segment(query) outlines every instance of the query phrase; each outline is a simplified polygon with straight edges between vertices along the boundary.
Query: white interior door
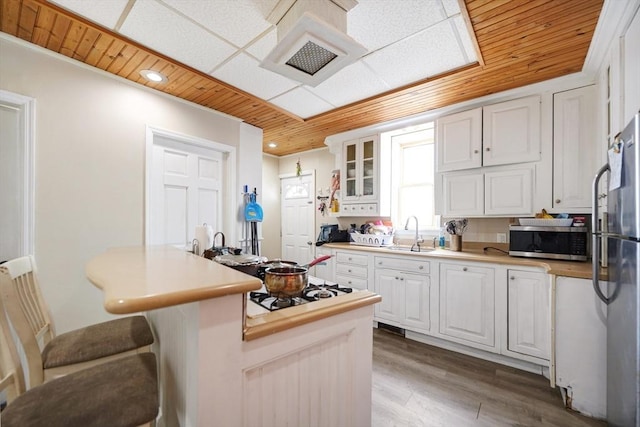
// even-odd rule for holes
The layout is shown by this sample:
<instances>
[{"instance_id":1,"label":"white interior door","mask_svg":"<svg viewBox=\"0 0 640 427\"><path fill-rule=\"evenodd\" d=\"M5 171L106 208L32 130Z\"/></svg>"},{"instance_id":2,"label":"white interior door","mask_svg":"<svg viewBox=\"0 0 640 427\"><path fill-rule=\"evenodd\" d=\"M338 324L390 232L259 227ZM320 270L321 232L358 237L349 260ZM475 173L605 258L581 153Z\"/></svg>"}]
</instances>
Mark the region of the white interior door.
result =
<instances>
[{"instance_id":1,"label":"white interior door","mask_svg":"<svg viewBox=\"0 0 640 427\"><path fill-rule=\"evenodd\" d=\"M0 262L7 260L34 253L34 217L33 202L34 194L33 139L35 100L27 97L5 91L0 91L0 250Z\"/></svg>"},{"instance_id":2,"label":"white interior door","mask_svg":"<svg viewBox=\"0 0 640 427\"><path fill-rule=\"evenodd\" d=\"M206 223L219 232L222 228L222 208L221 210L223 171L223 153L202 147L191 146L165 137L155 137L154 141L151 165L151 180L149 205L151 210L150 223L149 244L170 244L183 248L193 240L196 226Z\"/></svg>"},{"instance_id":3,"label":"white interior door","mask_svg":"<svg viewBox=\"0 0 640 427\"><path fill-rule=\"evenodd\" d=\"M299 177L293 177L281 178L281 198L282 202L281 217L282 243L282 259L301 263L305 263L312 260L314 255L314 244L316 240L314 219L315 215L314 192L315 186L315 174L306 174Z\"/></svg>"}]
</instances>

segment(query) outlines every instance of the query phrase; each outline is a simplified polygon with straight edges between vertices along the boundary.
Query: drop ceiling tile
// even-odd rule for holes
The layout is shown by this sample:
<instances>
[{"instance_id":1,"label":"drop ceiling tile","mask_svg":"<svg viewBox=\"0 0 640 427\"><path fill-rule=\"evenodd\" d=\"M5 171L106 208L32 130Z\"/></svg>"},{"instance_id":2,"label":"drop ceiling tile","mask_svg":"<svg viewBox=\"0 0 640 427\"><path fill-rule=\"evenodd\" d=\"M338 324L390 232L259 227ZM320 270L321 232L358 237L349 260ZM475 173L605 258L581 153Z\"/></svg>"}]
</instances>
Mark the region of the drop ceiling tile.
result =
<instances>
[{"instance_id":1,"label":"drop ceiling tile","mask_svg":"<svg viewBox=\"0 0 640 427\"><path fill-rule=\"evenodd\" d=\"M400 1L380 0L360 0L357 6L347 13L348 25L347 30L348 34L363 45L371 52L395 42L403 38L420 31L445 19L444 10L440 0L404 0Z\"/></svg>"},{"instance_id":2,"label":"drop ceiling tile","mask_svg":"<svg viewBox=\"0 0 640 427\"><path fill-rule=\"evenodd\" d=\"M367 63L379 76L393 88L421 80L434 75L442 73L466 64L464 55L455 36L451 23L447 21L436 25L422 32L366 57L363 61Z\"/></svg>"},{"instance_id":3,"label":"drop ceiling tile","mask_svg":"<svg viewBox=\"0 0 640 427\"><path fill-rule=\"evenodd\" d=\"M236 51L232 46L185 18L173 12L163 5L153 0L137 0L121 28L121 33L155 50L201 71L207 73Z\"/></svg>"},{"instance_id":4,"label":"drop ceiling tile","mask_svg":"<svg viewBox=\"0 0 640 427\"><path fill-rule=\"evenodd\" d=\"M461 12L460 7L458 0L442 0L443 5L445 10L448 17L451 17L460 13Z\"/></svg>"},{"instance_id":5,"label":"drop ceiling tile","mask_svg":"<svg viewBox=\"0 0 640 427\"><path fill-rule=\"evenodd\" d=\"M463 48L470 63L477 61L477 54L469 32L469 30L462 17L463 16L457 16L452 18L455 28L459 36L460 41Z\"/></svg>"},{"instance_id":6,"label":"drop ceiling tile","mask_svg":"<svg viewBox=\"0 0 640 427\"><path fill-rule=\"evenodd\" d=\"M191 19L206 27L238 47L243 47L272 25L265 20L278 1L278 0L196 0L163 0L166 4L182 13Z\"/></svg>"},{"instance_id":7,"label":"drop ceiling tile","mask_svg":"<svg viewBox=\"0 0 640 427\"><path fill-rule=\"evenodd\" d=\"M274 98L270 100L271 103L295 114L305 119L330 110L336 107L319 98L301 86Z\"/></svg>"},{"instance_id":8,"label":"drop ceiling tile","mask_svg":"<svg viewBox=\"0 0 640 427\"><path fill-rule=\"evenodd\" d=\"M97 23L102 26L113 30L126 6L129 0L112 0L108 1L94 0L49 0L52 2L74 13Z\"/></svg>"},{"instance_id":9,"label":"drop ceiling tile","mask_svg":"<svg viewBox=\"0 0 640 427\"><path fill-rule=\"evenodd\" d=\"M241 53L210 74L214 77L255 95L263 99L267 100L292 89L298 85L298 83L267 70L259 67L259 62L248 55Z\"/></svg>"},{"instance_id":10,"label":"drop ceiling tile","mask_svg":"<svg viewBox=\"0 0 640 427\"><path fill-rule=\"evenodd\" d=\"M275 48L277 41L277 32L274 26L274 28L246 49L246 51L261 61Z\"/></svg>"},{"instance_id":11,"label":"drop ceiling tile","mask_svg":"<svg viewBox=\"0 0 640 427\"><path fill-rule=\"evenodd\" d=\"M379 77L360 61L343 69L314 88L307 88L313 93L338 107L375 95L388 90L389 88Z\"/></svg>"}]
</instances>

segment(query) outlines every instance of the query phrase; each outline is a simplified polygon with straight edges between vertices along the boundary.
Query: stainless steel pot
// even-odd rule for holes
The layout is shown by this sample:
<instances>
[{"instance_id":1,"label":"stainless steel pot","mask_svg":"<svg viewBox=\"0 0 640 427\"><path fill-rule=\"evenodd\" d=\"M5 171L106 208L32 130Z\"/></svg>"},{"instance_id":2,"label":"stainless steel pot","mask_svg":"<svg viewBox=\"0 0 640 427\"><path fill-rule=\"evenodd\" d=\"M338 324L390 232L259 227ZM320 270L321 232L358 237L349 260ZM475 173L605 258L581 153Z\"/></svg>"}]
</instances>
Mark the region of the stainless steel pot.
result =
<instances>
[{"instance_id":1,"label":"stainless steel pot","mask_svg":"<svg viewBox=\"0 0 640 427\"><path fill-rule=\"evenodd\" d=\"M306 265L302 266L280 266L270 267L265 270L264 284L269 294L278 298L287 298L299 296L308 283L308 269L318 263L330 258L330 254L315 259Z\"/></svg>"},{"instance_id":2,"label":"stainless steel pot","mask_svg":"<svg viewBox=\"0 0 640 427\"><path fill-rule=\"evenodd\" d=\"M289 267L270 267L265 270L265 274L264 283L268 293L272 296L279 298L287 298L299 296L307 285L308 281L308 268L302 267L293 266Z\"/></svg>"}]
</instances>

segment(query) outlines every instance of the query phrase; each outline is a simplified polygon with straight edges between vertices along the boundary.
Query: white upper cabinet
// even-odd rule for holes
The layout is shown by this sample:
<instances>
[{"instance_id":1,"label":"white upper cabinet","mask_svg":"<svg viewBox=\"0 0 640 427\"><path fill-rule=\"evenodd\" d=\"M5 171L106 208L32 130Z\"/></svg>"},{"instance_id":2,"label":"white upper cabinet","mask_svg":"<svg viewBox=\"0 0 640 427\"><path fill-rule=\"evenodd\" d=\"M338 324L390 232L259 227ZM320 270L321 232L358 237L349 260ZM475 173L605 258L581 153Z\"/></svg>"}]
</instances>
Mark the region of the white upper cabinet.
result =
<instances>
[{"instance_id":1,"label":"white upper cabinet","mask_svg":"<svg viewBox=\"0 0 640 427\"><path fill-rule=\"evenodd\" d=\"M485 182L485 209L484 213L487 215L528 215L533 213L533 168L529 167L524 167L516 169L487 172L484 174Z\"/></svg>"},{"instance_id":2,"label":"white upper cabinet","mask_svg":"<svg viewBox=\"0 0 640 427\"><path fill-rule=\"evenodd\" d=\"M378 149L379 141L378 136L372 136L344 143L343 154L343 170L341 188L343 202L358 201L358 202L373 201L377 197L378 173Z\"/></svg>"},{"instance_id":3,"label":"white upper cabinet","mask_svg":"<svg viewBox=\"0 0 640 427\"><path fill-rule=\"evenodd\" d=\"M463 216L480 216L484 214L484 175L481 173L462 172L458 173L442 174L442 196L443 204L441 214L446 217Z\"/></svg>"},{"instance_id":4,"label":"white upper cabinet","mask_svg":"<svg viewBox=\"0 0 640 427\"><path fill-rule=\"evenodd\" d=\"M475 168L482 166L482 108L476 108L476 109L465 111L440 118L436 121L437 137L437 155L438 171L448 171Z\"/></svg>"},{"instance_id":5,"label":"white upper cabinet","mask_svg":"<svg viewBox=\"0 0 640 427\"><path fill-rule=\"evenodd\" d=\"M534 168L530 166L515 167L477 171L464 171L441 174L442 196L443 205L440 213L445 217L466 216L491 216L529 215L533 213L533 184Z\"/></svg>"},{"instance_id":6,"label":"white upper cabinet","mask_svg":"<svg viewBox=\"0 0 640 427\"><path fill-rule=\"evenodd\" d=\"M488 166L537 161L541 159L540 150L540 96L533 96L491 105L483 107L483 149L482 160L483 166Z\"/></svg>"},{"instance_id":7,"label":"white upper cabinet","mask_svg":"<svg viewBox=\"0 0 640 427\"><path fill-rule=\"evenodd\" d=\"M597 121L596 104L597 95L595 86L588 86L554 94L553 107L553 208L557 210L566 211L573 209L591 210L591 184L596 171L597 137L596 125Z\"/></svg>"},{"instance_id":8,"label":"white upper cabinet","mask_svg":"<svg viewBox=\"0 0 640 427\"><path fill-rule=\"evenodd\" d=\"M537 161L541 159L540 146L540 96L531 96L458 113L443 117L436 121L437 133L437 163L439 172L477 168L483 166L492 166Z\"/></svg>"},{"instance_id":9,"label":"white upper cabinet","mask_svg":"<svg viewBox=\"0 0 640 427\"><path fill-rule=\"evenodd\" d=\"M348 141L342 143L340 166L341 172L341 179L340 216L390 216L390 190L382 195L380 177L383 169L387 170L391 163L391 157L389 152L389 144L381 144L379 134Z\"/></svg>"}]
</instances>

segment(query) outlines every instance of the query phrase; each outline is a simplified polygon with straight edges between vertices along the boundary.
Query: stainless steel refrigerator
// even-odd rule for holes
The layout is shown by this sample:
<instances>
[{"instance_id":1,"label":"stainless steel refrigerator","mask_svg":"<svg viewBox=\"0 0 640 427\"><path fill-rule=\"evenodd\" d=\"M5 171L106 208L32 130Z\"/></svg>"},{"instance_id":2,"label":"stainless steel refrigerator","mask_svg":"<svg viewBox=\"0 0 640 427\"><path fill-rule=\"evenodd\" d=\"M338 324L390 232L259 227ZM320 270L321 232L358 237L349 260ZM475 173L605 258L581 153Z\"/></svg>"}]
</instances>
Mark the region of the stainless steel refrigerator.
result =
<instances>
[{"instance_id":1,"label":"stainless steel refrigerator","mask_svg":"<svg viewBox=\"0 0 640 427\"><path fill-rule=\"evenodd\" d=\"M610 426L640 427L640 298L638 290L640 279L639 267L640 261L640 146L640 113L637 113L610 149L609 156L609 163L601 168L594 181L593 246L594 289L598 295L607 305L607 420ZM607 195L607 232L599 232L597 227L598 215L597 199L598 181L609 170L609 189ZM600 238L606 239L608 250L608 289L598 282L599 248L598 242Z\"/></svg>"}]
</instances>

